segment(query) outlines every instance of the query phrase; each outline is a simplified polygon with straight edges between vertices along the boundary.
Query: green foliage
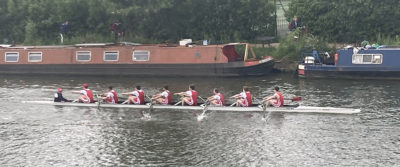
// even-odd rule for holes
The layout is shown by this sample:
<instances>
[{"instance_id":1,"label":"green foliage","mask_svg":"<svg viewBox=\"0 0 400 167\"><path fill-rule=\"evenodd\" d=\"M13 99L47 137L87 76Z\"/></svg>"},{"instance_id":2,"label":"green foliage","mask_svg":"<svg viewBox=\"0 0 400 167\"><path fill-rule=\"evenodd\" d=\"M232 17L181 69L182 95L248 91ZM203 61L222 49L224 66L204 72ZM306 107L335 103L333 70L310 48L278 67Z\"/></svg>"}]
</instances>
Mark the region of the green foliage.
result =
<instances>
[{"instance_id":1,"label":"green foliage","mask_svg":"<svg viewBox=\"0 0 400 167\"><path fill-rule=\"evenodd\" d=\"M379 33L376 38L376 43L383 45L394 45L399 46L400 44L400 36L398 35L393 36L395 37L390 36L386 36Z\"/></svg>"},{"instance_id":2,"label":"green foliage","mask_svg":"<svg viewBox=\"0 0 400 167\"><path fill-rule=\"evenodd\" d=\"M289 10L286 14L287 19L290 20L295 14L299 17L303 25L312 33L330 41L341 42L356 42L358 43L364 40L375 41L378 33L384 36L393 36L400 33L400 23L397 18L400 18L400 1L396 0L335 0L331 1L311 0L292 0L289 6Z\"/></svg>"},{"instance_id":3,"label":"green foliage","mask_svg":"<svg viewBox=\"0 0 400 167\"><path fill-rule=\"evenodd\" d=\"M289 34L289 36L285 38L280 40L280 44L275 53L274 56L276 58L282 59L297 60L301 54L302 51L307 50L329 51L333 50L334 49L328 47L327 43L323 40L319 38L308 33L301 32L303 31L299 29L297 29Z\"/></svg>"},{"instance_id":4,"label":"green foliage","mask_svg":"<svg viewBox=\"0 0 400 167\"><path fill-rule=\"evenodd\" d=\"M32 21L28 21L25 27L25 31L27 35L26 34L24 43L35 44L40 43L38 39L38 38L40 39L38 35L36 34L38 34L38 30L36 24Z\"/></svg>"},{"instance_id":5,"label":"green foliage","mask_svg":"<svg viewBox=\"0 0 400 167\"><path fill-rule=\"evenodd\" d=\"M82 41L89 42L111 42L109 26L116 20L121 22L122 29L125 33L124 41L143 42L175 42L184 38L191 38L195 40L209 39L214 42L253 41L257 36L272 36L275 31L275 20L274 16L275 7L272 0L156 0L22 0L1 0L0 5L0 39L7 39L16 43L35 44L58 44L60 40L60 27L62 22L69 21L70 35L64 39L64 44Z\"/></svg>"}]
</instances>

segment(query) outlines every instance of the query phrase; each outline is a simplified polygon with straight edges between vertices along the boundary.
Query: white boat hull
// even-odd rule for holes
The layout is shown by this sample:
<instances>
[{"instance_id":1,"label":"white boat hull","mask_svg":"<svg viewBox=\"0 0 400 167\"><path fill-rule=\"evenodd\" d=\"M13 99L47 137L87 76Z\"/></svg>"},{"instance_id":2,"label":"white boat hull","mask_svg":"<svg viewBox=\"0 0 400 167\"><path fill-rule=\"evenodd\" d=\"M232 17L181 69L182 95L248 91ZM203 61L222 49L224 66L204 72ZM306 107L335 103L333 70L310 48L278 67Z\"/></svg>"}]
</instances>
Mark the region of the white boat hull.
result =
<instances>
[{"instance_id":1,"label":"white boat hull","mask_svg":"<svg viewBox=\"0 0 400 167\"><path fill-rule=\"evenodd\" d=\"M295 107L281 107L277 108L273 107L270 107L265 110L268 112L275 112L296 113L316 113L339 114L353 114L358 113L362 110L358 109L346 108L322 107L300 106ZM90 107L113 108L118 108L149 109L149 105L139 105L117 104L101 104L99 105L96 103L87 104L83 103L59 102L45 101L23 101L23 103L32 104L50 105L57 106L83 107ZM263 112L263 109L260 107L231 107L227 106L221 107L217 107L209 106L206 110L213 111L239 112ZM153 109L176 110L189 110L202 111L205 109L201 106L185 106L163 105L153 105Z\"/></svg>"}]
</instances>

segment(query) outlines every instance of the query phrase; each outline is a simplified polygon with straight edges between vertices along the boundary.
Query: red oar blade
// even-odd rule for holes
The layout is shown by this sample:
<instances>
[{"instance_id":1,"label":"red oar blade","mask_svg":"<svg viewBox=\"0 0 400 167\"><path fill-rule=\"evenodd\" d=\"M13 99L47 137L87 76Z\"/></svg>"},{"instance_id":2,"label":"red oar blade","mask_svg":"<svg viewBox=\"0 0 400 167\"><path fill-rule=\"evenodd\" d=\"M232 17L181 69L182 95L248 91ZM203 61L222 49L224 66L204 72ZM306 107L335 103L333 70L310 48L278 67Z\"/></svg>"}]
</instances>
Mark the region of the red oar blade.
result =
<instances>
[{"instance_id":1,"label":"red oar blade","mask_svg":"<svg viewBox=\"0 0 400 167\"><path fill-rule=\"evenodd\" d=\"M298 97L294 97L290 100L295 101L301 101L302 99L302 97L300 96L296 96Z\"/></svg>"}]
</instances>

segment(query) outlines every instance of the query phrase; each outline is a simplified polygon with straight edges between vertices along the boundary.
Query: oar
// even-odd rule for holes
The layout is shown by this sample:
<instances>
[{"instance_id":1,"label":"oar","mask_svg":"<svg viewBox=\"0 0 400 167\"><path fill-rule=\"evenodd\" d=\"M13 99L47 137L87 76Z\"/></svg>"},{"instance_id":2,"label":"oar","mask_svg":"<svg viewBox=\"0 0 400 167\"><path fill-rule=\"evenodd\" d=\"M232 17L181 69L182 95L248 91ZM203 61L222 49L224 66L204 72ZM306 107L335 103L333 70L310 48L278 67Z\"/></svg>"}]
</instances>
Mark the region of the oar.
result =
<instances>
[{"instance_id":1,"label":"oar","mask_svg":"<svg viewBox=\"0 0 400 167\"><path fill-rule=\"evenodd\" d=\"M148 100L152 101L152 97L151 99L148 95L145 95L146 98L148 98Z\"/></svg>"},{"instance_id":2,"label":"oar","mask_svg":"<svg viewBox=\"0 0 400 167\"><path fill-rule=\"evenodd\" d=\"M263 102L262 104L261 102L261 106L263 111L263 120L268 120L266 119L270 116L269 115L272 111L269 112L267 116L266 115L266 110L268 106L267 106L265 102Z\"/></svg>"},{"instance_id":3,"label":"oar","mask_svg":"<svg viewBox=\"0 0 400 167\"><path fill-rule=\"evenodd\" d=\"M129 102L129 99L127 100L120 104L125 104Z\"/></svg>"},{"instance_id":4,"label":"oar","mask_svg":"<svg viewBox=\"0 0 400 167\"><path fill-rule=\"evenodd\" d=\"M182 102L183 97L179 99L181 100L173 105L175 106L180 105Z\"/></svg>"},{"instance_id":5,"label":"oar","mask_svg":"<svg viewBox=\"0 0 400 167\"><path fill-rule=\"evenodd\" d=\"M209 101L204 99L200 96L198 96L204 103L203 110L202 114L197 116L198 121L202 121L204 118L204 116L206 112L208 109L208 107Z\"/></svg>"},{"instance_id":6,"label":"oar","mask_svg":"<svg viewBox=\"0 0 400 167\"><path fill-rule=\"evenodd\" d=\"M269 115L265 116L266 110L268 106L266 104L264 100L261 102L263 102L262 104L263 114L264 112L263 116L263 120L268 121L270 117L270 115L271 115L273 111L272 110L268 112L268 114ZM297 101L301 101L302 99L302 97L300 96L296 96L290 99L284 99L287 100L291 100L292 102Z\"/></svg>"},{"instance_id":7,"label":"oar","mask_svg":"<svg viewBox=\"0 0 400 167\"><path fill-rule=\"evenodd\" d=\"M258 99L254 98L252 99L258 102L256 103L259 103L259 108L260 106L263 111L263 120L265 118L266 110L266 106L264 102L265 101L259 101Z\"/></svg>"},{"instance_id":8,"label":"oar","mask_svg":"<svg viewBox=\"0 0 400 167\"><path fill-rule=\"evenodd\" d=\"M237 105L237 99L235 97L236 102L234 102L234 103L229 106L232 107L236 105ZM233 98L234 98L234 96L230 97Z\"/></svg>"},{"instance_id":9,"label":"oar","mask_svg":"<svg viewBox=\"0 0 400 167\"><path fill-rule=\"evenodd\" d=\"M291 100L292 102L297 101L301 101L302 99L302 97L300 96L296 96L290 99L284 99L287 100Z\"/></svg>"},{"instance_id":10,"label":"oar","mask_svg":"<svg viewBox=\"0 0 400 167\"><path fill-rule=\"evenodd\" d=\"M97 108L100 109L100 103L101 103L100 99L101 99L99 95L97 94L96 93L97 103Z\"/></svg>"},{"instance_id":11,"label":"oar","mask_svg":"<svg viewBox=\"0 0 400 167\"><path fill-rule=\"evenodd\" d=\"M197 96L205 103L209 102L208 101L208 100L203 99L201 96Z\"/></svg>"},{"instance_id":12,"label":"oar","mask_svg":"<svg viewBox=\"0 0 400 167\"><path fill-rule=\"evenodd\" d=\"M148 98L150 101L149 107L149 111L147 114L144 110L142 113L142 114L144 118L149 120L150 118L151 120L151 112L153 109L153 98L152 100L149 96L145 95L147 99Z\"/></svg>"},{"instance_id":13,"label":"oar","mask_svg":"<svg viewBox=\"0 0 400 167\"><path fill-rule=\"evenodd\" d=\"M296 96L290 99L284 99L285 101L289 101L288 100L293 102L298 101L302 101L302 97L300 96ZM260 101L256 99L258 102L258 103L262 104L261 103ZM265 103L265 100L263 100L262 103Z\"/></svg>"},{"instance_id":14,"label":"oar","mask_svg":"<svg viewBox=\"0 0 400 167\"><path fill-rule=\"evenodd\" d=\"M180 101L174 104L174 106L176 106L182 103L182 101L183 97L181 95ZM180 95L176 93L175 93L174 95Z\"/></svg>"},{"instance_id":15,"label":"oar","mask_svg":"<svg viewBox=\"0 0 400 167\"><path fill-rule=\"evenodd\" d=\"M182 103L182 101L180 101L176 103L173 105L176 106Z\"/></svg>"},{"instance_id":16,"label":"oar","mask_svg":"<svg viewBox=\"0 0 400 167\"><path fill-rule=\"evenodd\" d=\"M11 97L9 98L0 98L0 101L10 100L14 100L23 101L27 99L25 98L15 98ZM54 100L54 98L34 98L35 100L39 100L48 101Z\"/></svg>"},{"instance_id":17,"label":"oar","mask_svg":"<svg viewBox=\"0 0 400 167\"><path fill-rule=\"evenodd\" d=\"M207 106L211 103L209 101L204 99L200 96L197 96L204 102L203 106L204 104L204 107L209 107Z\"/></svg>"},{"instance_id":18,"label":"oar","mask_svg":"<svg viewBox=\"0 0 400 167\"><path fill-rule=\"evenodd\" d=\"M267 117L266 115L266 111L268 106L267 105L265 100L259 101L257 98L256 101L260 104L261 108L263 111L263 116L262 120L267 121L269 120L270 115L272 112L272 110L268 112Z\"/></svg>"}]
</instances>

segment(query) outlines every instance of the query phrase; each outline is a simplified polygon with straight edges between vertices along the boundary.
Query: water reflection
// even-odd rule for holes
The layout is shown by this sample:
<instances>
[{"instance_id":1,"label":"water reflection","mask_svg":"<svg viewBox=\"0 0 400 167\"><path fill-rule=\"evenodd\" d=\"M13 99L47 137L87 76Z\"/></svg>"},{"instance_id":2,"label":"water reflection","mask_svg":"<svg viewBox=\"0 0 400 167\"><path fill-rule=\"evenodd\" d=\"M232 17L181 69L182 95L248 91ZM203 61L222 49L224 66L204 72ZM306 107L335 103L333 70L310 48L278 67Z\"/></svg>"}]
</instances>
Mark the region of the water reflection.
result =
<instances>
[{"instance_id":1,"label":"water reflection","mask_svg":"<svg viewBox=\"0 0 400 167\"><path fill-rule=\"evenodd\" d=\"M284 118L284 113L276 112L271 112L269 114L268 112L267 118L269 118L265 121L268 121L266 122L278 129L282 127L285 117Z\"/></svg>"}]
</instances>

